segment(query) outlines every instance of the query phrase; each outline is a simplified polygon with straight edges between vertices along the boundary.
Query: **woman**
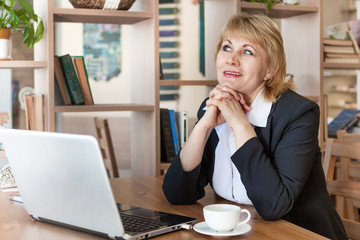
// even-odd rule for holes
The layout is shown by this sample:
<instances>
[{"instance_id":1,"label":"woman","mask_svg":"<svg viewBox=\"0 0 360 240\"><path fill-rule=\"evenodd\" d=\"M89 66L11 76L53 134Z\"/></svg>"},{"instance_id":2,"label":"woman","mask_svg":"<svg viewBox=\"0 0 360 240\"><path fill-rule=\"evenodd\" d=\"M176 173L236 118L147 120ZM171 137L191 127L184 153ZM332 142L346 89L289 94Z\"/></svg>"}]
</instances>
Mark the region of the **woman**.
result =
<instances>
[{"instance_id":1,"label":"woman","mask_svg":"<svg viewBox=\"0 0 360 240\"><path fill-rule=\"evenodd\" d=\"M173 204L192 204L205 195L204 187L209 183L216 193L224 198L238 203L253 205L261 216L267 220L275 220L281 218L332 239L347 239L341 220L336 212L327 192L323 170L321 164L321 155L318 143L319 113L318 105L292 91L291 83L285 81L286 63L282 37L275 23L269 18L263 15L242 15L233 16L224 28L218 43L216 61L218 84L210 93L208 98L202 104L198 112L199 119L178 158L172 162L164 178L163 191L169 202Z\"/></svg>"}]
</instances>

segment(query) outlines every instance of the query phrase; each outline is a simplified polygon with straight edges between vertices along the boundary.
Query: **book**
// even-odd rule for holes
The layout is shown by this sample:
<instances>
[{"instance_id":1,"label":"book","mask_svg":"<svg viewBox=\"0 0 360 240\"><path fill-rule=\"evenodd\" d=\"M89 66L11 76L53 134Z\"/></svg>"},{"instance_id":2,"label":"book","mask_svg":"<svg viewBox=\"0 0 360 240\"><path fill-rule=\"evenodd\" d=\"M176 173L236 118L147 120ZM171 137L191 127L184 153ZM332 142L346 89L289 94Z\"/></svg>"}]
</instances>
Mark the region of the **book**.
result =
<instances>
[{"instance_id":1,"label":"book","mask_svg":"<svg viewBox=\"0 0 360 240\"><path fill-rule=\"evenodd\" d=\"M180 35L180 32L177 30L160 30L159 32L159 36L162 37L176 37Z\"/></svg>"},{"instance_id":2,"label":"book","mask_svg":"<svg viewBox=\"0 0 360 240\"><path fill-rule=\"evenodd\" d=\"M76 71L79 81L82 93L83 93L84 101L85 105L92 105L94 104L90 86L89 84L88 77L86 69L86 67L83 56L79 56L81 57L73 57L73 61L75 66Z\"/></svg>"},{"instance_id":3,"label":"book","mask_svg":"<svg viewBox=\"0 0 360 240\"><path fill-rule=\"evenodd\" d=\"M354 43L350 40L340 39L327 38L324 38L323 41L324 44L327 45L344 46L352 46L353 44Z\"/></svg>"},{"instance_id":4,"label":"book","mask_svg":"<svg viewBox=\"0 0 360 240\"><path fill-rule=\"evenodd\" d=\"M179 19L175 18L176 19L159 19L159 25L162 26L172 26L179 25Z\"/></svg>"},{"instance_id":5,"label":"book","mask_svg":"<svg viewBox=\"0 0 360 240\"><path fill-rule=\"evenodd\" d=\"M66 105L64 101L61 93L60 88L57 81L54 81L54 102L55 106L61 106Z\"/></svg>"},{"instance_id":6,"label":"book","mask_svg":"<svg viewBox=\"0 0 360 240\"><path fill-rule=\"evenodd\" d=\"M356 53L354 47L352 46L324 46L324 52L327 53Z\"/></svg>"},{"instance_id":7,"label":"book","mask_svg":"<svg viewBox=\"0 0 360 240\"><path fill-rule=\"evenodd\" d=\"M354 50L355 48L355 52L359 54L360 53L360 49L358 44L352 31L350 30L349 29L349 34L351 41L352 39Z\"/></svg>"},{"instance_id":8,"label":"book","mask_svg":"<svg viewBox=\"0 0 360 240\"><path fill-rule=\"evenodd\" d=\"M180 151L179 136L177 124L176 125L175 111L171 109L168 110L169 115L171 130L173 143L175 152L175 156L177 156L178 155Z\"/></svg>"},{"instance_id":9,"label":"book","mask_svg":"<svg viewBox=\"0 0 360 240\"><path fill-rule=\"evenodd\" d=\"M179 137L180 149L184 146L187 140L188 134L188 120L187 113L186 111L183 111L179 112L175 112L177 126L178 126Z\"/></svg>"},{"instance_id":10,"label":"book","mask_svg":"<svg viewBox=\"0 0 360 240\"><path fill-rule=\"evenodd\" d=\"M175 58L179 57L179 52L160 52L160 56L162 59L167 58Z\"/></svg>"},{"instance_id":11,"label":"book","mask_svg":"<svg viewBox=\"0 0 360 240\"><path fill-rule=\"evenodd\" d=\"M179 94L177 93L161 93L160 96L160 101L171 101L179 99Z\"/></svg>"},{"instance_id":12,"label":"book","mask_svg":"<svg viewBox=\"0 0 360 240\"><path fill-rule=\"evenodd\" d=\"M65 105L71 105L71 100L66 82L66 80L63 72L62 67L60 60L58 56L54 56L54 67L55 79L57 83L57 87L58 86L61 93L62 98Z\"/></svg>"},{"instance_id":13,"label":"book","mask_svg":"<svg viewBox=\"0 0 360 240\"><path fill-rule=\"evenodd\" d=\"M343 57L339 58L329 58L325 57L325 63L360 63L360 58L347 58Z\"/></svg>"},{"instance_id":14,"label":"book","mask_svg":"<svg viewBox=\"0 0 360 240\"><path fill-rule=\"evenodd\" d=\"M168 8L159 8L159 15L170 15L179 13L179 9L174 7L170 7Z\"/></svg>"},{"instance_id":15,"label":"book","mask_svg":"<svg viewBox=\"0 0 360 240\"><path fill-rule=\"evenodd\" d=\"M180 74L178 73L164 73L164 79L175 80L181 79L180 78Z\"/></svg>"},{"instance_id":16,"label":"book","mask_svg":"<svg viewBox=\"0 0 360 240\"><path fill-rule=\"evenodd\" d=\"M68 89L72 104L79 105L84 104L84 98L81 89L80 85L76 72L71 56L68 54L59 57L62 67L66 81Z\"/></svg>"},{"instance_id":17,"label":"book","mask_svg":"<svg viewBox=\"0 0 360 240\"><path fill-rule=\"evenodd\" d=\"M172 138L171 130L169 113L168 109L164 108L160 108L160 115L161 135L161 162L170 162L174 160L175 158L175 151L173 143Z\"/></svg>"},{"instance_id":18,"label":"book","mask_svg":"<svg viewBox=\"0 0 360 240\"><path fill-rule=\"evenodd\" d=\"M162 67L165 69L178 69L180 66L179 62L166 62L162 64Z\"/></svg>"},{"instance_id":19,"label":"book","mask_svg":"<svg viewBox=\"0 0 360 240\"><path fill-rule=\"evenodd\" d=\"M330 58L360 58L360 54L352 53L325 53L325 57Z\"/></svg>"},{"instance_id":20,"label":"book","mask_svg":"<svg viewBox=\"0 0 360 240\"><path fill-rule=\"evenodd\" d=\"M6 112L0 112L0 129L5 128L3 124L6 123L10 122L9 121L9 114ZM0 140L0 151L4 151L4 149L1 139ZM1 155L0 157L1 159Z\"/></svg>"},{"instance_id":21,"label":"book","mask_svg":"<svg viewBox=\"0 0 360 240\"><path fill-rule=\"evenodd\" d=\"M178 48L180 45L180 43L176 41L168 41L170 42L164 41L161 41L159 44L161 49L162 48Z\"/></svg>"},{"instance_id":22,"label":"book","mask_svg":"<svg viewBox=\"0 0 360 240\"><path fill-rule=\"evenodd\" d=\"M180 1L178 0L159 0L159 4L164 4L173 3L177 3Z\"/></svg>"},{"instance_id":23,"label":"book","mask_svg":"<svg viewBox=\"0 0 360 240\"><path fill-rule=\"evenodd\" d=\"M352 32L355 39L359 46L360 42L360 20L358 19L354 20L352 20L348 22L349 27L351 31Z\"/></svg>"},{"instance_id":24,"label":"book","mask_svg":"<svg viewBox=\"0 0 360 240\"><path fill-rule=\"evenodd\" d=\"M26 126L28 130L43 131L44 131L44 95L31 93L24 96L25 108L25 112Z\"/></svg>"},{"instance_id":25,"label":"book","mask_svg":"<svg viewBox=\"0 0 360 240\"><path fill-rule=\"evenodd\" d=\"M349 27L347 23L345 22L341 22L343 23L339 23L331 25L325 27L325 30L329 38L335 39L346 40L351 40L349 34Z\"/></svg>"}]
</instances>

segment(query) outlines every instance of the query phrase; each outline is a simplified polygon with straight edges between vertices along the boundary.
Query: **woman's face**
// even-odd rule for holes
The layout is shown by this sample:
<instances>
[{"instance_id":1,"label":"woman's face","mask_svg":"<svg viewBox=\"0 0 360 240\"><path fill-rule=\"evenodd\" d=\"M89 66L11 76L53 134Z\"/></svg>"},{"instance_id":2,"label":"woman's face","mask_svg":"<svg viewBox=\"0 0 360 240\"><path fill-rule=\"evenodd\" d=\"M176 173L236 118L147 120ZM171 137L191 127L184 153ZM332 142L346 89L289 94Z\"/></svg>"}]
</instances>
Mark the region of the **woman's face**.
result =
<instances>
[{"instance_id":1,"label":"woman's face","mask_svg":"<svg viewBox=\"0 0 360 240\"><path fill-rule=\"evenodd\" d=\"M270 71L267 65L267 53L260 45L249 42L247 39L238 34L232 34L223 40L221 47L217 55L216 62L218 81L220 85L229 87L244 94L246 100L250 103L252 102L258 93L265 85L265 81L269 79L271 75Z\"/></svg>"}]
</instances>

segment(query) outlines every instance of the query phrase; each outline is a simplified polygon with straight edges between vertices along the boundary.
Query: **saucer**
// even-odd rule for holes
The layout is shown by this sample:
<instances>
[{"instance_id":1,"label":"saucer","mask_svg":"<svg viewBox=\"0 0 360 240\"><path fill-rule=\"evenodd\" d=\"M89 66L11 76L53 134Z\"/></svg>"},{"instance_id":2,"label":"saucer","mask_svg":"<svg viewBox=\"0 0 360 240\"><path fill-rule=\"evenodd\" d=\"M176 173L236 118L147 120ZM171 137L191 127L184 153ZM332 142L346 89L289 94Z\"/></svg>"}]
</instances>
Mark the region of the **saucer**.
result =
<instances>
[{"instance_id":1,"label":"saucer","mask_svg":"<svg viewBox=\"0 0 360 240\"><path fill-rule=\"evenodd\" d=\"M194 225L193 228L196 232L207 235L218 236L234 236L246 233L250 231L251 230L251 226L248 224L243 224L237 227L231 231L227 232L217 232L209 228L206 222L201 222Z\"/></svg>"}]
</instances>

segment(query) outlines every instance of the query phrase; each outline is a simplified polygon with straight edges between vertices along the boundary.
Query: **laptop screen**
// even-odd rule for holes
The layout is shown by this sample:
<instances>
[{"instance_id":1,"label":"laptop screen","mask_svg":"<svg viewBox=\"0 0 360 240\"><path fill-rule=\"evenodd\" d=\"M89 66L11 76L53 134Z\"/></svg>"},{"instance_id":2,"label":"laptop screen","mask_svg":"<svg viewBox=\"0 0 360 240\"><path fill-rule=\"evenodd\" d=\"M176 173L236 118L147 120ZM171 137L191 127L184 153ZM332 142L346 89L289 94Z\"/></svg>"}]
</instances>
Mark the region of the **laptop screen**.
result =
<instances>
[{"instance_id":1,"label":"laptop screen","mask_svg":"<svg viewBox=\"0 0 360 240\"><path fill-rule=\"evenodd\" d=\"M6 129L0 129L0 137L2 141L25 207L28 213L37 220L43 220L69 227L112 236L121 236L125 234L121 218L113 194L97 140L93 136L85 135ZM155 218L166 223L168 231L178 229L184 223L194 223L196 219L178 215L156 212L139 208L129 208L121 212L135 216ZM176 227L172 227L175 223Z\"/></svg>"}]
</instances>

